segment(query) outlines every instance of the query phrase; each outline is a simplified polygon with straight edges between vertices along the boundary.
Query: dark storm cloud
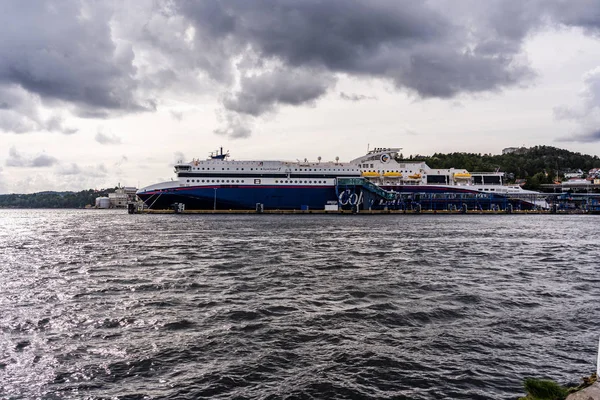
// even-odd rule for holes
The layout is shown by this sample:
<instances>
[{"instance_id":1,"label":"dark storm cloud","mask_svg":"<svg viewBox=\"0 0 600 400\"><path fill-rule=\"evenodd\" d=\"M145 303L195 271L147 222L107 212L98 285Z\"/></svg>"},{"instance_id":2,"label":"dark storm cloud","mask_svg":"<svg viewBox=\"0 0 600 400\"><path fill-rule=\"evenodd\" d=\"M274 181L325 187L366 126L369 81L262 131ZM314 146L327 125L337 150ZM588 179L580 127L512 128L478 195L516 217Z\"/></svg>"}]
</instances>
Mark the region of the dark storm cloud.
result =
<instances>
[{"instance_id":1,"label":"dark storm cloud","mask_svg":"<svg viewBox=\"0 0 600 400\"><path fill-rule=\"evenodd\" d=\"M112 37L109 24L112 11L98 3L67 1L54 2L29 1L25 2L5 2L0 17L0 29L3 39L0 43L0 82L14 84L44 99L62 101L85 108L116 110L139 110L147 108L133 97L137 84L134 78L135 70L132 64L134 56L131 46L116 44Z\"/></svg>"},{"instance_id":2,"label":"dark storm cloud","mask_svg":"<svg viewBox=\"0 0 600 400\"><path fill-rule=\"evenodd\" d=\"M67 133L75 131L56 119L48 121L39 118L41 105L51 109L64 108L81 117L105 118L126 113L156 110L162 97L171 93L214 93L216 88L226 94L222 96L224 128L216 129L218 133L239 137L249 136L252 118L277 111L278 106L312 104L334 87L338 75L383 79L418 98L452 98L458 95L494 91L528 82L534 73L522 53L522 43L528 35L546 26L580 27L590 34L600 34L600 2L596 0L460 0L416 1L378 0L367 2L355 0L270 0L115 2L67 1L4 2L0 22L0 131L23 132L51 128ZM19 88L31 98L19 106L9 100L6 88Z\"/></svg>"},{"instance_id":3,"label":"dark storm cloud","mask_svg":"<svg viewBox=\"0 0 600 400\"><path fill-rule=\"evenodd\" d=\"M474 31L467 26L456 25L453 21L452 3L447 8L433 6L437 3L388 1L363 2L342 0L290 2L286 1L263 0L255 2L240 1L222 2L180 2L180 9L195 25L199 40L219 41L236 50L249 49L263 58L279 60L288 68L317 67L333 72L340 72L360 76L372 76L390 79L400 88L408 88L423 97L450 97L459 93L485 91L512 84L531 75L527 67L516 65L514 56L520 49L520 42L529 29L528 25L511 28L501 25L505 18L487 22L496 24L495 34L502 33L500 40L490 41L486 32ZM516 3L514 12L504 12L510 16L525 9ZM473 32L486 33L485 37L469 37ZM470 41L474 47L480 46L477 51L469 50ZM513 18L503 23L507 25L515 23ZM506 6L494 11L502 11Z\"/></svg>"},{"instance_id":4,"label":"dark storm cloud","mask_svg":"<svg viewBox=\"0 0 600 400\"><path fill-rule=\"evenodd\" d=\"M68 110L80 116L106 117L114 113L132 112L155 109L151 100L141 98L136 94L139 84L133 64L134 54L131 46L125 41L117 41L112 37L110 24L112 11L102 3L66 0L58 2L43 1L5 2L0 17L0 102L3 106L0 110L0 131L20 133L45 130L73 134L77 129L67 126L60 115L47 119L41 118L41 107Z\"/></svg>"},{"instance_id":5,"label":"dark storm cloud","mask_svg":"<svg viewBox=\"0 0 600 400\"><path fill-rule=\"evenodd\" d=\"M600 33L600 3L596 0L579 0L575 1L563 0L559 0L551 1L546 4L541 0L539 5L548 7L551 15L556 22L568 26L579 27L589 31L591 33L596 34Z\"/></svg>"},{"instance_id":6,"label":"dark storm cloud","mask_svg":"<svg viewBox=\"0 0 600 400\"><path fill-rule=\"evenodd\" d=\"M442 1L437 2L387 1L366 2L342 0L321 1L309 0L298 2L267 0L249 2L240 0L225 2L211 1L199 2L191 1L175 3L179 14L184 15L195 25L197 43L210 43L210 47L239 54L249 54L257 59L280 63L278 78L285 74L292 80L299 70L317 69L329 74L346 74L350 76L382 78L393 82L396 88L405 90L421 98L451 98L457 95L493 91L527 82L535 73L521 56L521 46L527 35L550 21L557 24L596 26L593 18L578 19L592 9L598 10L598 5L583 0L579 2L549 1ZM231 111L256 116L272 111L275 104L300 105L303 98L312 103L335 85L334 78L316 90L313 81L296 80L293 85L278 85L276 94L259 83L268 83L268 79L246 78L242 69L241 90L235 95L225 97L224 106ZM236 123L235 133L240 129L239 121L231 117ZM570 12L563 14L565 8Z\"/></svg>"},{"instance_id":7,"label":"dark storm cloud","mask_svg":"<svg viewBox=\"0 0 600 400\"><path fill-rule=\"evenodd\" d=\"M289 70L279 68L257 75L242 77L239 91L228 96L223 102L225 107L229 110L254 116L258 116L266 112L273 111L278 104L295 105L301 105L312 101L323 95L327 90L330 84L336 80L333 76L309 69Z\"/></svg>"},{"instance_id":8,"label":"dark storm cloud","mask_svg":"<svg viewBox=\"0 0 600 400\"><path fill-rule=\"evenodd\" d=\"M36 156L23 156L14 146L9 149L9 156L6 162L6 166L15 167L49 167L57 163L58 161L56 158L43 153Z\"/></svg>"},{"instance_id":9,"label":"dark storm cloud","mask_svg":"<svg viewBox=\"0 0 600 400\"><path fill-rule=\"evenodd\" d=\"M181 12L193 20L201 36L227 40L239 43L235 48L244 48L247 44L264 57L275 57L292 66L323 66L329 69L371 73L373 68L369 63L368 57L375 55L386 45L402 44L406 47L442 38L450 28L450 23L439 14L418 2L389 2L376 1L367 3L358 1L332 0L327 2L310 0L300 2L261 0L253 2L240 1L224 2L213 1L203 2L181 2Z\"/></svg>"}]
</instances>

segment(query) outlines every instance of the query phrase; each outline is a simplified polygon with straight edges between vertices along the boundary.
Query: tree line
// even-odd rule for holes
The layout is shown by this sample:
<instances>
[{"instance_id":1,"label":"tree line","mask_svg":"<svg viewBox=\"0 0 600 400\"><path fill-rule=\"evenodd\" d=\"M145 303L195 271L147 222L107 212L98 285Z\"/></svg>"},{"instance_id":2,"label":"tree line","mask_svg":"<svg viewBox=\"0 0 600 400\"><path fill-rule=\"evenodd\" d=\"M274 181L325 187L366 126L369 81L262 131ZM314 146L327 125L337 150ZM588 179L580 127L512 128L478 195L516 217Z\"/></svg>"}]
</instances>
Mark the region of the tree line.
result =
<instances>
[{"instance_id":1,"label":"tree line","mask_svg":"<svg viewBox=\"0 0 600 400\"><path fill-rule=\"evenodd\" d=\"M550 146L537 146L529 148L521 148L511 153L498 155L475 153L462 153L458 152L446 154L436 153L431 156L411 155L407 160L425 161L431 168L445 169L450 168L463 168L471 172L489 172L500 171L505 172L509 182L519 179L527 179L526 188L535 189L541 184L552 183L557 180L563 180L565 172L581 169L585 173L594 168L600 168L600 157L587 155Z\"/></svg>"},{"instance_id":2,"label":"tree line","mask_svg":"<svg viewBox=\"0 0 600 400\"><path fill-rule=\"evenodd\" d=\"M89 189L78 192L58 192L50 191L27 194L10 194L0 195L0 208L83 208L95 205L95 201L96 197L104 197L109 195L107 194L115 189L107 189L97 190Z\"/></svg>"},{"instance_id":3,"label":"tree line","mask_svg":"<svg viewBox=\"0 0 600 400\"><path fill-rule=\"evenodd\" d=\"M513 182L519 179L527 179L525 188L537 190L541 184L553 183L557 179L564 179L564 172L580 169L586 173L593 168L600 168L600 160L598 156L592 156L548 146L537 146L530 148L521 148L514 152L501 155L496 155L476 153L436 153L431 156L411 155L407 158L399 154L398 161L424 161L432 168L446 169L451 168L463 168L471 172L489 172L500 171L505 172L508 182ZM97 190L89 189L78 192L57 192L51 191L28 194L12 194L0 195L0 208L84 208L88 206L94 206L96 197L108 196L115 189L107 189Z\"/></svg>"}]
</instances>

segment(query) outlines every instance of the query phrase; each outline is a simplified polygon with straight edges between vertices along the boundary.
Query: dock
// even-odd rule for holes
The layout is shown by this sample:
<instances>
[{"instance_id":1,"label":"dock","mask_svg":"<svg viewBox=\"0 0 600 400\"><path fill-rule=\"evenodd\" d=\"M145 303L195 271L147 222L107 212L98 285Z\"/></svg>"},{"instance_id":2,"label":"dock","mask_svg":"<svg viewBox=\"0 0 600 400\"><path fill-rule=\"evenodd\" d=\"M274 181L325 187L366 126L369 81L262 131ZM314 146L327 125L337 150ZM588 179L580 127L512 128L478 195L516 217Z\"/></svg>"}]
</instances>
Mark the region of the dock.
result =
<instances>
[{"instance_id":1,"label":"dock","mask_svg":"<svg viewBox=\"0 0 600 400\"><path fill-rule=\"evenodd\" d=\"M139 201L128 204L129 214L143 213L166 214L332 214L352 214L371 215L394 214L479 214L488 215L515 214L519 215L538 214L600 214L600 196L591 194L580 194L564 193L558 194L535 193L518 195L509 193L505 195L491 191L483 192L398 192L384 189L364 178L354 178L341 177L336 179L335 192L335 200L331 199L321 206L296 204L292 201L280 203L265 198L268 204L256 203L255 208L239 209L226 209L236 204L220 204L217 200L217 189L215 189L211 209L193 209L209 207L208 201L185 204L181 202L168 203L164 202L153 208L156 202L165 192L160 192L151 203L148 198L145 203ZM175 196L174 201L181 200Z\"/></svg>"},{"instance_id":2,"label":"dock","mask_svg":"<svg viewBox=\"0 0 600 400\"><path fill-rule=\"evenodd\" d=\"M392 214L399 215L403 214L408 215L508 215L529 215L540 214L557 215L588 214L580 210L561 210L554 212L550 210L514 210L509 213L505 211L481 210L473 210L465 212L461 210L452 211L447 210L361 210L357 212L349 210L264 210L259 212L255 210L198 210L150 209L145 209L138 212L144 214L222 214L265 214L288 215L388 215Z\"/></svg>"}]
</instances>

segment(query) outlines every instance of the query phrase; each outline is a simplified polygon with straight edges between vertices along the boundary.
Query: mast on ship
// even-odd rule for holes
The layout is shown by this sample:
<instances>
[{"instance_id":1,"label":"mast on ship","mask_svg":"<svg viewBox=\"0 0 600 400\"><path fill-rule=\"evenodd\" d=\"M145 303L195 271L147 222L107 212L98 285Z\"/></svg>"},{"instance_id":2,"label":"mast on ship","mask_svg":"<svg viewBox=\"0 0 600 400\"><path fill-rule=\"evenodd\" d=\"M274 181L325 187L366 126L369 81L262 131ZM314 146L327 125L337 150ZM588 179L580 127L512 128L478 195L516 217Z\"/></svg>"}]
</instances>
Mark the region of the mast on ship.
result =
<instances>
[{"instance_id":1,"label":"mast on ship","mask_svg":"<svg viewBox=\"0 0 600 400\"><path fill-rule=\"evenodd\" d=\"M222 160L226 159L229 155L229 152L225 153L223 153L223 148L221 145L220 149L216 150L215 152L211 152L210 154L210 158L214 160Z\"/></svg>"}]
</instances>

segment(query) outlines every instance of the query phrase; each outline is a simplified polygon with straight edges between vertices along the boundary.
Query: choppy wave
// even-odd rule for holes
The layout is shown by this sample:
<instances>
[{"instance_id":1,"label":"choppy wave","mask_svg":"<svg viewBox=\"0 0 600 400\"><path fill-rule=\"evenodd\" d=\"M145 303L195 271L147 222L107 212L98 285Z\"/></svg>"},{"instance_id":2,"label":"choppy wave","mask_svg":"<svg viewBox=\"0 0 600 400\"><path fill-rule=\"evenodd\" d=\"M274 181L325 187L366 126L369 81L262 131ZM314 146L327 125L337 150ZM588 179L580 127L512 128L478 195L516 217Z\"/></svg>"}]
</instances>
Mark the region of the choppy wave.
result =
<instances>
[{"instance_id":1,"label":"choppy wave","mask_svg":"<svg viewBox=\"0 0 600 400\"><path fill-rule=\"evenodd\" d=\"M593 371L600 325L597 220L594 216L440 215L333 216L293 215L128 215L118 211L0 210L0 398L90 399L305 398L488 399L515 398L522 393L521 382L527 376L548 377L567 384Z\"/></svg>"}]
</instances>

